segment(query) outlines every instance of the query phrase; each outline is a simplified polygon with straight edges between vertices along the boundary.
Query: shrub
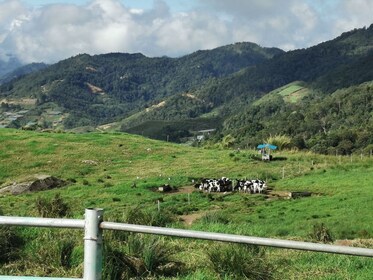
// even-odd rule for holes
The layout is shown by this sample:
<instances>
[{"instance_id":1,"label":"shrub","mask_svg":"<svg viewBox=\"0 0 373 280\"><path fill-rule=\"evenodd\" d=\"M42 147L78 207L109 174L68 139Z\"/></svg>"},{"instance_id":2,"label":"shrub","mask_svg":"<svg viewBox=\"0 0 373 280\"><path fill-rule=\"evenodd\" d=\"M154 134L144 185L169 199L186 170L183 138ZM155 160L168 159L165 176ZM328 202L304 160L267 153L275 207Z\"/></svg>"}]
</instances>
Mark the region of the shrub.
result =
<instances>
[{"instance_id":1,"label":"shrub","mask_svg":"<svg viewBox=\"0 0 373 280\"><path fill-rule=\"evenodd\" d=\"M15 228L3 226L0 226L0 264L6 262L10 261L14 259L18 256L20 249L23 246L24 242L22 238L18 235L18 233ZM1 208L0 211L0 215L3 215L3 212Z\"/></svg>"},{"instance_id":2,"label":"shrub","mask_svg":"<svg viewBox=\"0 0 373 280\"><path fill-rule=\"evenodd\" d=\"M166 210L158 211L146 211L138 206L134 208L133 208L128 211L125 220L126 218L126 223L133 224L147 225L154 226L166 226L166 225L175 221L175 215L170 212Z\"/></svg>"},{"instance_id":3,"label":"shrub","mask_svg":"<svg viewBox=\"0 0 373 280\"><path fill-rule=\"evenodd\" d=\"M227 244L218 244L211 247L207 253L212 269L223 279L247 279L260 280L273 279L272 272L272 267L266 259L265 252L264 250L257 246L249 245Z\"/></svg>"},{"instance_id":4,"label":"shrub","mask_svg":"<svg viewBox=\"0 0 373 280\"><path fill-rule=\"evenodd\" d=\"M158 213L158 211L153 214L152 223L153 226L165 227L168 224L175 222L176 218L174 214L166 210L163 210L159 211Z\"/></svg>"},{"instance_id":5,"label":"shrub","mask_svg":"<svg viewBox=\"0 0 373 280\"><path fill-rule=\"evenodd\" d=\"M90 185L89 181L85 179L84 178L82 182L83 184L83 185L87 186Z\"/></svg>"},{"instance_id":6,"label":"shrub","mask_svg":"<svg viewBox=\"0 0 373 280\"><path fill-rule=\"evenodd\" d=\"M179 250L177 250L171 246L162 238L155 236L136 234L129 237L128 243L128 247L130 255L137 259L137 267L142 269L137 273L142 275L140 276L146 276L143 274L154 275L162 275L169 276L174 275L180 271L183 266L183 264L179 262L174 262L172 259L172 255ZM142 261L142 265L138 264ZM133 263L134 259L131 262Z\"/></svg>"},{"instance_id":7,"label":"shrub","mask_svg":"<svg viewBox=\"0 0 373 280\"><path fill-rule=\"evenodd\" d=\"M137 270L135 269L131 272L131 268L128 264L127 257L125 253L116 246L111 245L110 242L104 242L103 253L103 259L105 264L103 267L102 275L103 273L103 279L116 279L120 280L129 279L137 274Z\"/></svg>"},{"instance_id":8,"label":"shrub","mask_svg":"<svg viewBox=\"0 0 373 280\"><path fill-rule=\"evenodd\" d=\"M13 228L7 227L0 227L0 264L6 262L10 261L18 257L20 250L24 243L23 239L19 236L17 231Z\"/></svg>"},{"instance_id":9,"label":"shrub","mask_svg":"<svg viewBox=\"0 0 373 280\"><path fill-rule=\"evenodd\" d=\"M316 224L313 226L313 230L311 234L310 235L311 239L317 242L329 243L333 242L333 238L331 233L329 229L322 223L320 224Z\"/></svg>"},{"instance_id":10,"label":"shrub","mask_svg":"<svg viewBox=\"0 0 373 280\"><path fill-rule=\"evenodd\" d=\"M284 149L289 148L292 142L292 141L291 137L288 136L283 134L279 134L277 135L271 136L264 140L265 143L269 143L277 146L280 150Z\"/></svg>"},{"instance_id":11,"label":"shrub","mask_svg":"<svg viewBox=\"0 0 373 280\"><path fill-rule=\"evenodd\" d=\"M74 242L70 240L67 240L61 244L61 249L60 247L61 252L60 257L60 261L62 266L68 269L70 269L72 265L71 258L72 260L73 249L74 251L75 244Z\"/></svg>"},{"instance_id":12,"label":"shrub","mask_svg":"<svg viewBox=\"0 0 373 280\"><path fill-rule=\"evenodd\" d=\"M166 243L163 238L140 234L129 234L125 243L111 242L106 242L104 245L104 259L105 265L103 269L103 279L149 279L154 276L171 276L177 274L184 266L182 263L173 261L172 256L177 250Z\"/></svg>"},{"instance_id":13,"label":"shrub","mask_svg":"<svg viewBox=\"0 0 373 280\"><path fill-rule=\"evenodd\" d=\"M65 203L60 195L61 194L56 194L54 198L50 201L44 198L40 197L36 198L35 205L39 215L43 217L56 218L65 217L69 215L70 209L67 203Z\"/></svg>"},{"instance_id":14,"label":"shrub","mask_svg":"<svg viewBox=\"0 0 373 280\"><path fill-rule=\"evenodd\" d=\"M29 252L24 258L23 262L35 271L42 271L49 276L57 274L64 275L74 273L79 273L81 269L81 264L83 255L81 249L79 254L78 248L81 244L80 236L78 232L72 233L71 230L60 230L56 231L53 229L37 229L37 237L28 239L28 243L27 245Z\"/></svg>"}]
</instances>

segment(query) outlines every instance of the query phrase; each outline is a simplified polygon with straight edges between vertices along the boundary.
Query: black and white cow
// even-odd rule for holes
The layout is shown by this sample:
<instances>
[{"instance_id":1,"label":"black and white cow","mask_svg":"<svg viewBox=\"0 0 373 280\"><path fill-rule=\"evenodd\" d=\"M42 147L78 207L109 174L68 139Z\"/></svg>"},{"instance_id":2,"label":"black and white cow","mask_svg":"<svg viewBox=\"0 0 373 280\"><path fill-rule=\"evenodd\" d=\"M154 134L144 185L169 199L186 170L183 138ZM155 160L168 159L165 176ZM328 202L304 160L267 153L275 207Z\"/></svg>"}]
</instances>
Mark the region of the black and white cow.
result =
<instances>
[{"instance_id":1,"label":"black and white cow","mask_svg":"<svg viewBox=\"0 0 373 280\"><path fill-rule=\"evenodd\" d=\"M200 183L195 185L195 189L196 188L202 191L209 192L227 192L236 191L254 194L257 193L262 193L266 191L267 187L266 182L262 180L255 179L251 180L236 180L236 184L234 186L232 180L223 176L221 179L202 179Z\"/></svg>"},{"instance_id":2,"label":"black and white cow","mask_svg":"<svg viewBox=\"0 0 373 280\"><path fill-rule=\"evenodd\" d=\"M220 178L222 179L202 179L201 183L195 185L195 188L197 188L200 190L208 192L223 192L232 191L233 189L233 184L231 180L225 177Z\"/></svg>"},{"instance_id":3,"label":"black and white cow","mask_svg":"<svg viewBox=\"0 0 373 280\"><path fill-rule=\"evenodd\" d=\"M236 190L240 192L251 193L262 193L266 191L267 187L266 182L262 180L254 179L252 180L237 180L237 182L235 186L234 185L234 190Z\"/></svg>"}]
</instances>

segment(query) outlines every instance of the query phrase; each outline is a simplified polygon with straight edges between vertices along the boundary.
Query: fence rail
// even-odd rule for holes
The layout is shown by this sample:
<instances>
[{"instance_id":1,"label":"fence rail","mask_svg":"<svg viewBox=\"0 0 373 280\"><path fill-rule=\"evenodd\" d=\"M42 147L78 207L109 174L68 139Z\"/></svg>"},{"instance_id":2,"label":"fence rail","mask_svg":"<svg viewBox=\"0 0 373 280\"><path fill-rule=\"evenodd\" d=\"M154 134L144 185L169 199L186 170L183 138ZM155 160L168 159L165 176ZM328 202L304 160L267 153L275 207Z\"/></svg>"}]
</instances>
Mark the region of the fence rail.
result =
<instances>
[{"instance_id":1,"label":"fence rail","mask_svg":"<svg viewBox=\"0 0 373 280\"><path fill-rule=\"evenodd\" d=\"M67 279L100 280L102 272L102 230L115 230L140 233L170 236L185 238L189 238L227 242L249 244L281 248L312 251L318 252L339 254L368 257L373 257L373 249L323 244L307 242L296 241L257 237L237 235L179 229L148 226L108 222L103 221L103 209L85 209L85 220L40 218L20 217L0 216L0 225L17 226L52 227L62 228L85 229L84 240L84 271L83 278L63 278L14 276L0 276L0 280L9 279L23 279L27 280L36 279L51 279L58 280Z\"/></svg>"}]
</instances>

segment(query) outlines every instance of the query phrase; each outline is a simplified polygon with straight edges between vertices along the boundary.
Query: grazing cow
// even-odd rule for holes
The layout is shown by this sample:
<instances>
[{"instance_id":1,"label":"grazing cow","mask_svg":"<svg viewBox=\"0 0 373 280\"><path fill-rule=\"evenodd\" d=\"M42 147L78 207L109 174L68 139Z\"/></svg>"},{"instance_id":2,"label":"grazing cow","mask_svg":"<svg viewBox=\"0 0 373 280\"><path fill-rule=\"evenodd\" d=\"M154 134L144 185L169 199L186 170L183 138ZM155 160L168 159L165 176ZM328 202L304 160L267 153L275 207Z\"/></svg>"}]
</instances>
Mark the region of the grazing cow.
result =
<instances>
[{"instance_id":1,"label":"grazing cow","mask_svg":"<svg viewBox=\"0 0 373 280\"><path fill-rule=\"evenodd\" d=\"M195 184L195 188L196 188L202 191L209 192L224 192L237 191L247 193L263 193L267 188L266 182L261 180L256 179L250 180L236 180L236 184L234 186L232 180L223 176L221 179L202 179L200 184Z\"/></svg>"},{"instance_id":2,"label":"grazing cow","mask_svg":"<svg viewBox=\"0 0 373 280\"><path fill-rule=\"evenodd\" d=\"M255 179L253 180L237 180L236 186L233 188L236 190L242 192L240 191L247 193L263 193L267 188L266 182L262 180Z\"/></svg>"},{"instance_id":3,"label":"grazing cow","mask_svg":"<svg viewBox=\"0 0 373 280\"><path fill-rule=\"evenodd\" d=\"M221 192L232 191L233 189L233 185L231 180L225 177L220 178L222 179L202 179L200 184L196 184L195 187L196 188L203 191L210 192Z\"/></svg>"},{"instance_id":4,"label":"grazing cow","mask_svg":"<svg viewBox=\"0 0 373 280\"><path fill-rule=\"evenodd\" d=\"M233 183L229 178L223 177L222 178L218 180L218 183L220 187L220 191L222 192L233 191Z\"/></svg>"}]
</instances>

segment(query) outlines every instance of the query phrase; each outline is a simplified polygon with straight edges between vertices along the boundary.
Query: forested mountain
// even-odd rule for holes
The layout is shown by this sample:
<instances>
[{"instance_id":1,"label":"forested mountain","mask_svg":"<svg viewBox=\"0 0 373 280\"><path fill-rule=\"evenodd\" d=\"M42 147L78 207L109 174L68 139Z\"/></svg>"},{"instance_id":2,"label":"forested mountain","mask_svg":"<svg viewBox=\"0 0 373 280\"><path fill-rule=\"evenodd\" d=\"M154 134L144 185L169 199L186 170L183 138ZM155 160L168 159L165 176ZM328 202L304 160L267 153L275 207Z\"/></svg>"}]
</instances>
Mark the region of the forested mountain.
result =
<instances>
[{"instance_id":1,"label":"forested mountain","mask_svg":"<svg viewBox=\"0 0 373 280\"><path fill-rule=\"evenodd\" d=\"M331 94L325 96L309 88L307 84L301 83L302 86L290 84L265 96L251 105L243 112L227 118L222 129L223 135L231 135L235 140L237 144L253 146L272 135L286 135L291 137L291 146L303 149L309 149L319 153L340 154L347 154L364 149L368 152L373 148L373 80L359 85L337 90Z\"/></svg>"},{"instance_id":2,"label":"forested mountain","mask_svg":"<svg viewBox=\"0 0 373 280\"><path fill-rule=\"evenodd\" d=\"M93 56L82 54L52 65L43 70L5 84L0 89L0 97L8 99L32 98L36 100L38 112L33 111L28 114L38 116L47 108L60 111L66 114L63 122L64 128L72 128L87 125L94 126L120 120L156 103L169 96L197 88L213 77L218 78L226 76L246 67L260 63L284 51L273 48L262 48L255 44L249 43L238 43L233 45L219 48L209 51L200 51L181 58L170 58L166 57L154 58L148 58L141 54L127 54L115 53Z\"/></svg>"},{"instance_id":3,"label":"forested mountain","mask_svg":"<svg viewBox=\"0 0 373 280\"><path fill-rule=\"evenodd\" d=\"M369 131L371 111L371 82L373 78L373 24L369 27L346 32L334 39L309 48L286 52L273 48L264 48L252 43L239 43L207 51L201 51L179 58L149 58L139 54L125 54L115 53L93 56L82 54L57 63L35 73L14 80L0 87L0 96L3 112L14 111L28 107L18 100L34 100L35 106L29 105L29 110L23 117L11 122L8 126L21 127L31 120L39 126L67 129L87 126L104 130L108 128L142 134L161 139L166 137L177 142L194 130L210 128L218 130L213 141L219 141L229 134L234 140L234 145L254 145L270 135L281 134L288 135L295 147L312 149L323 153L338 149L342 154L373 145ZM346 139L347 135L355 135L353 139ZM337 111L334 103L339 104ZM359 109L354 111L352 105Z\"/></svg>"},{"instance_id":4,"label":"forested mountain","mask_svg":"<svg viewBox=\"0 0 373 280\"><path fill-rule=\"evenodd\" d=\"M9 54L4 60L0 59L0 79L5 75L13 71L19 67L22 66L21 62L15 57Z\"/></svg>"},{"instance_id":5,"label":"forested mountain","mask_svg":"<svg viewBox=\"0 0 373 280\"><path fill-rule=\"evenodd\" d=\"M19 67L1 76L0 77L0 84L1 84L9 82L14 79L22 77L33 72L34 72L38 71L47 67L47 64L43 63L30 63L32 64L27 64ZM13 69L13 67L11 67L7 69Z\"/></svg>"}]
</instances>

